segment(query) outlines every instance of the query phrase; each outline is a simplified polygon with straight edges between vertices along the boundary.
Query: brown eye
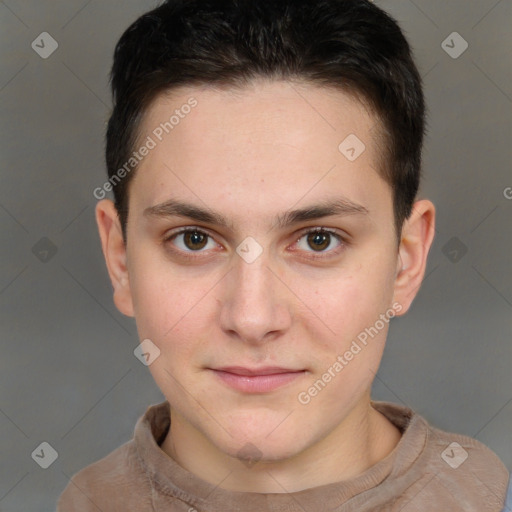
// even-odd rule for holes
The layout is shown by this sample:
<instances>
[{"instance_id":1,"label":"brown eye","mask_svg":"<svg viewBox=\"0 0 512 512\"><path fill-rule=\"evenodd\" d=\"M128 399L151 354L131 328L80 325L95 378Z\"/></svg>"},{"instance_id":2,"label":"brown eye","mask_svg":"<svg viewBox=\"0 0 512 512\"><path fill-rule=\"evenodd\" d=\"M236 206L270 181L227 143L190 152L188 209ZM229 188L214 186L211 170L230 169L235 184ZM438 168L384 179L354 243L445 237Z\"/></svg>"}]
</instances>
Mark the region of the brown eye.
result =
<instances>
[{"instance_id":1,"label":"brown eye","mask_svg":"<svg viewBox=\"0 0 512 512\"><path fill-rule=\"evenodd\" d=\"M305 231L299 238L295 244L294 252L297 248L302 252L306 254L308 259L325 259L339 255L346 245L344 237L332 229L316 227L316 228Z\"/></svg>"},{"instance_id":2,"label":"brown eye","mask_svg":"<svg viewBox=\"0 0 512 512\"><path fill-rule=\"evenodd\" d=\"M208 239L208 235L197 231L187 231L189 232L183 233L184 237L184 243L186 247L192 250L199 250L205 247Z\"/></svg>"},{"instance_id":3,"label":"brown eye","mask_svg":"<svg viewBox=\"0 0 512 512\"><path fill-rule=\"evenodd\" d=\"M172 246L173 251L186 254L195 252L200 253L206 252L206 249L212 249L218 247L218 246L209 234L197 229L190 228L188 229L183 229L177 232L170 233L164 240L166 244Z\"/></svg>"},{"instance_id":4,"label":"brown eye","mask_svg":"<svg viewBox=\"0 0 512 512\"><path fill-rule=\"evenodd\" d=\"M313 250L317 251L321 251L328 247L330 243L331 235L330 233L322 232L312 232L307 235L307 241L309 245Z\"/></svg>"}]
</instances>

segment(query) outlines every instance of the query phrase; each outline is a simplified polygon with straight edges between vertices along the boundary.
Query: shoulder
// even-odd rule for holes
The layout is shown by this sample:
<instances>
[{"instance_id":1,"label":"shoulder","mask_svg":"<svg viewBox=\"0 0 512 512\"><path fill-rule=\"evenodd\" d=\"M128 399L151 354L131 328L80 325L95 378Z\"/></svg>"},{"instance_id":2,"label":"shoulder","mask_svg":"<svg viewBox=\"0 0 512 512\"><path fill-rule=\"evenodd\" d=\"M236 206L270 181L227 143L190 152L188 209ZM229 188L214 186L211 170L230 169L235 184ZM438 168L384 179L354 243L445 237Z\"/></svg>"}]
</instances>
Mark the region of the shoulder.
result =
<instances>
[{"instance_id":1,"label":"shoulder","mask_svg":"<svg viewBox=\"0 0 512 512\"><path fill-rule=\"evenodd\" d=\"M78 511L83 512L112 509L112 506L119 506L129 502L133 504L134 491L137 495L137 499L142 500L144 496L151 497L150 485L143 469L139 462L134 441L132 440L119 447L103 458L89 465L73 475L59 498L57 505L57 512L69 512Z\"/></svg>"},{"instance_id":2,"label":"shoulder","mask_svg":"<svg viewBox=\"0 0 512 512\"><path fill-rule=\"evenodd\" d=\"M497 455L489 448L475 439L465 435L447 432L429 425L425 422L428 429L425 449L422 454L424 473L416 486L418 492L421 486L423 492L429 495L429 499L433 501L439 500L440 504L453 503L454 510L475 511L475 512L492 511L501 512L506 498L510 475L506 467Z\"/></svg>"},{"instance_id":3,"label":"shoulder","mask_svg":"<svg viewBox=\"0 0 512 512\"><path fill-rule=\"evenodd\" d=\"M406 509L411 511L444 510L471 512L502 512L505 504L510 475L508 470L498 456L488 447L479 441L466 435L444 431L432 425L423 417L408 407L386 402L373 402L374 406L402 431L402 438L395 449L395 458L394 467L390 476L383 484L395 499L392 510Z\"/></svg>"}]
</instances>

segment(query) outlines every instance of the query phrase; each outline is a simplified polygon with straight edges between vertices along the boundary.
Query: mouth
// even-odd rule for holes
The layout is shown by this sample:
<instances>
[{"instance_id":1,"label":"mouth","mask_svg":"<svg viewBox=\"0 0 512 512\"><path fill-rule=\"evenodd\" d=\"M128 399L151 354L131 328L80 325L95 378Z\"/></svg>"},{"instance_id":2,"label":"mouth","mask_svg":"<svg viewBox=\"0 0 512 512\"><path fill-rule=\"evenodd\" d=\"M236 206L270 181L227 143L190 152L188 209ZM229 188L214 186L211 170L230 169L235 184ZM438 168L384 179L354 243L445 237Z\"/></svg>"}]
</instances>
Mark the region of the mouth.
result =
<instances>
[{"instance_id":1,"label":"mouth","mask_svg":"<svg viewBox=\"0 0 512 512\"><path fill-rule=\"evenodd\" d=\"M211 368L210 369L218 379L230 388L247 393L265 393L281 387L305 375L307 370L301 369L301 370L279 367L269 367L251 368L236 366L231 367Z\"/></svg>"},{"instance_id":2,"label":"mouth","mask_svg":"<svg viewBox=\"0 0 512 512\"><path fill-rule=\"evenodd\" d=\"M250 368L238 366L232 366L228 367L222 367L213 369L217 371L222 371L236 375L245 376L261 376L270 375L299 372L305 370L297 370L288 368L280 367L270 367Z\"/></svg>"}]
</instances>

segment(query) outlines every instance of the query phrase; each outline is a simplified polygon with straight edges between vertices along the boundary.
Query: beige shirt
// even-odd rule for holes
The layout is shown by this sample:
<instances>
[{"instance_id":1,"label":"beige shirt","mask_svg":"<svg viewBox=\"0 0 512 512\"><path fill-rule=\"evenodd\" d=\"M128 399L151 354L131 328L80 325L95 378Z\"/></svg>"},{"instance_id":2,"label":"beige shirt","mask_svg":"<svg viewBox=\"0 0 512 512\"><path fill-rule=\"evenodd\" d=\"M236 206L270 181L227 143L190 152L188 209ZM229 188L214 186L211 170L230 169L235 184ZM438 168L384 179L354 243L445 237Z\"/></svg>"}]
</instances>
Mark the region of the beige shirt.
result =
<instances>
[{"instance_id":1,"label":"beige shirt","mask_svg":"<svg viewBox=\"0 0 512 512\"><path fill-rule=\"evenodd\" d=\"M224 490L199 478L179 465L160 448L170 426L169 403L165 402L149 407L136 424L133 439L118 448L105 457L76 473L59 498L57 512L243 512L466 512L499 512L503 511L509 476L508 470L491 450L472 438L439 430L430 426L423 418L407 408L384 402L372 402L373 407L386 416L403 433L400 441L390 454L360 475L352 479L291 493L252 493Z\"/></svg>"}]
</instances>

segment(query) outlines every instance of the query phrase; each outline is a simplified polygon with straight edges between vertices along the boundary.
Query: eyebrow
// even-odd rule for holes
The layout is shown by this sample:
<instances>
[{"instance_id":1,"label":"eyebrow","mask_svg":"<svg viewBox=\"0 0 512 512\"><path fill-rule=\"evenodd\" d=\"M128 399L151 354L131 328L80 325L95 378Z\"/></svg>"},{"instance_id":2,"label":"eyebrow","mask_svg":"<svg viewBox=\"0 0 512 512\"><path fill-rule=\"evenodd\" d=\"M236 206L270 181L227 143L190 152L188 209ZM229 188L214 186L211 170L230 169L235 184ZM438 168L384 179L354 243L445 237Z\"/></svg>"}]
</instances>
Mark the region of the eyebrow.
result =
<instances>
[{"instance_id":1,"label":"eyebrow","mask_svg":"<svg viewBox=\"0 0 512 512\"><path fill-rule=\"evenodd\" d=\"M322 201L318 204L308 206L300 209L290 210L276 216L273 220L271 229L279 228L282 229L301 222L318 219L330 216L369 215L369 210L362 205L353 202L346 198L337 198L335 199ZM198 222L202 222L229 228L233 229L233 224L226 219L223 215L208 208L201 207L174 199L170 199L160 204L146 208L143 213L145 217L158 217L162 218L176 216L189 218Z\"/></svg>"}]
</instances>

